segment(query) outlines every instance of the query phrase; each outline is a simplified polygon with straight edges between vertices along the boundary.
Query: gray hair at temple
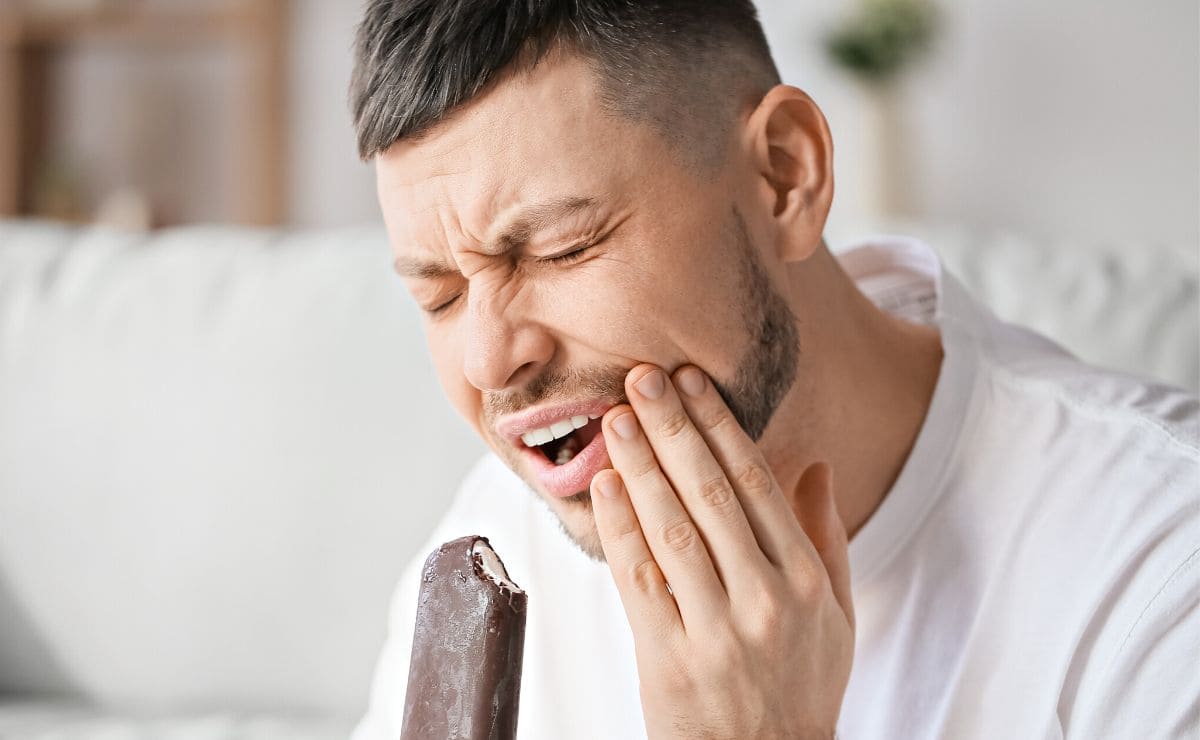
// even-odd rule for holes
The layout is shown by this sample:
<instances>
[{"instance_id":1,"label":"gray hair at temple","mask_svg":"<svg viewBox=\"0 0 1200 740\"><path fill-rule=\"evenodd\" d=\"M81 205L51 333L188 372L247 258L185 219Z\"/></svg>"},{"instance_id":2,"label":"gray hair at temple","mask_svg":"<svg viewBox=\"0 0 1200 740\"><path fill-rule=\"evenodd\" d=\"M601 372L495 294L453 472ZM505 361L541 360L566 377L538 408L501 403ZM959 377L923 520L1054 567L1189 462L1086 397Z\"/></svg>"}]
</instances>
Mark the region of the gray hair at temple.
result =
<instances>
[{"instance_id":1,"label":"gray hair at temple","mask_svg":"<svg viewBox=\"0 0 1200 740\"><path fill-rule=\"evenodd\" d=\"M724 161L726 135L739 114L752 107L780 80L754 6L750 0L369 0L355 40L355 65L349 95L360 158L368 161L401 139L415 140L505 74L531 70L551 52L561 50L587 59L597 76L604 109L653 126L689 166L707 167Z\"/></svg>"}]
</instances>

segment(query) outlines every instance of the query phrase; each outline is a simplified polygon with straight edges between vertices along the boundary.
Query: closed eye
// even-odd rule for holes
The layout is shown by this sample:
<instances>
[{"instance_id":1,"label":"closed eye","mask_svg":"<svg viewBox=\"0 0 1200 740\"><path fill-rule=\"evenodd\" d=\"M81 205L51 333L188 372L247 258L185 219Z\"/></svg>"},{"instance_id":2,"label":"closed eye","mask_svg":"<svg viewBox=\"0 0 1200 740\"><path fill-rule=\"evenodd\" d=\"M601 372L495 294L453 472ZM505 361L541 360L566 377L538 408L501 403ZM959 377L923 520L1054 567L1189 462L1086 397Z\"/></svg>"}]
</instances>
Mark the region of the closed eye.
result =
<instances>
[{"instance_id":1,"label":"closed eye","mask_svg":"<svg viewBox=\"0 0 1200 740\"><path fill-rule=\"evenodd\" d=\"M562 254L541 258L539 262L555 264L569 264L580 260L587 251L593 245L589 244L584 244L578 246L567 252Z\"/></svg>"},{"instance_id":2,"label":"closed eye","mask_svg":"<svg viewBox=\"0 0 1200 740\"><path fill-rule=\"evenodd\" d=\"M583 244L575 247L569 251L561 254L540 258L537 262L559 265L565 265L580 261L594 244ZM430 316L436 317L448 311L455 304L462 294L460 293L453 296L441 304L432 308L424 309Z\"/></svg>"},{"instance_id":3,"label":"closed eye","mask_svg":"<svg viewBox=\"0 0 1200 740\"><path fill-rule=\"evenodd\" d=\"M432 308L424 309L426 313L432 316L437 316L447 311L458 299L462 295L460 292L441 304Z\"/></svg>"}]
</instances>

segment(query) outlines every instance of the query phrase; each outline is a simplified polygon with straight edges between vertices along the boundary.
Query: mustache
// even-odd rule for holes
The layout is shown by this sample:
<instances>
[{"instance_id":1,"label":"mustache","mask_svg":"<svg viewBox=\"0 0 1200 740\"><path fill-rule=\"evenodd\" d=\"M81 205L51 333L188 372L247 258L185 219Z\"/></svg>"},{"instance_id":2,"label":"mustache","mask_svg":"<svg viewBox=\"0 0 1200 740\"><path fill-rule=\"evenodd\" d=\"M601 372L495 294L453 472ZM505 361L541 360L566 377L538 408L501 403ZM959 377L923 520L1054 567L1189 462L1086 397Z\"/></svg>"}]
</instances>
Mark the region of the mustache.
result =
<instances>
[{"instance_id":1,"label":"mustache","mask_svg":"<svg viewBox=\"0 0 1200 740\"><path fill-rule=\"evenodd\" d=\"M501 415L514 413L549 399L560 397L576 398L581 395L601 398L615 402L624 401L624 382L629 369L614 364L578 369L549 369L536 377L524 388L512 391L485 394L482 400L486 418L493 419Z\"/></svg>"}]
</instances>

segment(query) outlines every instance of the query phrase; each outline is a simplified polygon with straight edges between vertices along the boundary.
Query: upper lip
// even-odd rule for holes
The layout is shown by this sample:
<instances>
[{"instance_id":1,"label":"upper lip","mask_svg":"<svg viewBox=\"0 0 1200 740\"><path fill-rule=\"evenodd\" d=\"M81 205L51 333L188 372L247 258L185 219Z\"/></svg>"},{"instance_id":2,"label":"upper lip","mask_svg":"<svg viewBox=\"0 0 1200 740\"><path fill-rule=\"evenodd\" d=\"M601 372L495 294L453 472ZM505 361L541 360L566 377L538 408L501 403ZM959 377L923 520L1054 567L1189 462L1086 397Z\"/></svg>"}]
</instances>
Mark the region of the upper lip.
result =
<instances>
[{"instance_id":1,"label":"upper lip","mask_svg":"<svg viewBox=\"0 0 1200 740\"><path fill-rule=\"evenodd\" d=\"M514 444L522 444L521 437L525 433L548 426L558 421L580 415L601 416L617 403L600 399L591 399L550 406L535 407L521 412L504 416L497 420L495 428L499 434Z\"/></svg>"}]
</instances>

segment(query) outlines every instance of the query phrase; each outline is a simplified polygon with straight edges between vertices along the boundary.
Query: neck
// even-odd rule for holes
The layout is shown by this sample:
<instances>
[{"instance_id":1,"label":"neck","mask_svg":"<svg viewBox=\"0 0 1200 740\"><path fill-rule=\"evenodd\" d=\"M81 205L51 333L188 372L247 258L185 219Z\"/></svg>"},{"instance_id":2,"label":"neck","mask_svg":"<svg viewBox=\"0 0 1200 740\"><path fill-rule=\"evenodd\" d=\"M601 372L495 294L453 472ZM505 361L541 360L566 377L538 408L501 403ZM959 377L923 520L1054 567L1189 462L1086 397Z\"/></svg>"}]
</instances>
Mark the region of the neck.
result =
<instances>
[{"instance_id":1,"label":"neck","mask_svg":"<svg viewBox=\"0 0 1200 740\"><path fill-rule=\"evenodd\" d=\"M776 412L760 444L785 495L791 498L804 469L821 460L832 465L834 491L840 516L851 537L861 528L890 490L908 458L928 410L941 365L942 349L938 329L904 322L877 308L863 295L824 246L809 259L789 269L789 298L800 327L801 357L796 383Z\"/></svg>"}]
</instances>

